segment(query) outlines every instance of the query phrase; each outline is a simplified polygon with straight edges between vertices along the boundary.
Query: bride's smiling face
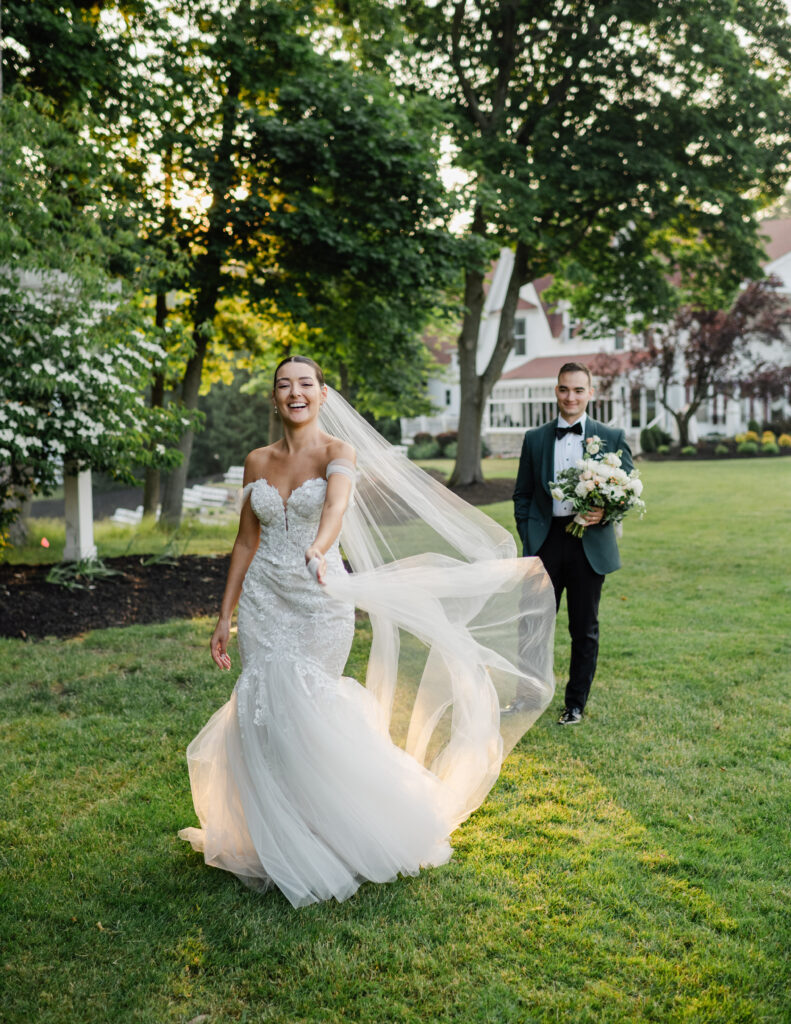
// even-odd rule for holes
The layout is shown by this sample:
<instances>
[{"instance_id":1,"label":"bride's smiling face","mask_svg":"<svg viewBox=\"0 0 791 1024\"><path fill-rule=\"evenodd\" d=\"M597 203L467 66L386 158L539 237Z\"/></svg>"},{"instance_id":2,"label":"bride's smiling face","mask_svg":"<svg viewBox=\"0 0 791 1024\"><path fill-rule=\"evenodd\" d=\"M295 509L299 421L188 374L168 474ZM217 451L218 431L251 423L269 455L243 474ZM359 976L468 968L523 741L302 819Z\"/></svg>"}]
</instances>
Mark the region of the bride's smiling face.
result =
<instances>
[{"instance_id":1,"label":"bride's smiling face","mask_svg":"<svg viewBox=\"0 0 791 1024\"><path fill-rule=\"evenodd\" d=\"M296 362L289 362L280 367L277 373L273 396L278 415L284 423L299 424L308 422L315 419L326 396L326 388L319 384L314 370L310 365Z\"/></svg>"}]
</instances>

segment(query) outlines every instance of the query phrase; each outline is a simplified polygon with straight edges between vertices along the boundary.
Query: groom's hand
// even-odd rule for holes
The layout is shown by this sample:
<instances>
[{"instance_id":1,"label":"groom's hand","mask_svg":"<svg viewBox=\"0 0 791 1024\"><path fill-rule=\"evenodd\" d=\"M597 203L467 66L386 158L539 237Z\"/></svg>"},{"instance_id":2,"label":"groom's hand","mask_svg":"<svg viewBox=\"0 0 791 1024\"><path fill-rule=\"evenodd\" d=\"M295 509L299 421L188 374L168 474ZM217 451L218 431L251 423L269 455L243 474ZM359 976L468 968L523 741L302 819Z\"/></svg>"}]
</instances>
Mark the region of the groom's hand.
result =
<instances>
[{"instance_id":1,"label":"groom's hand","mask_svg":"<svg viewBox=\"0 0 791 1024\"><path fill-rule=\"evenodd\" d=\"M585 522L587 526L596 525L600 523L603 517L604 511L603 507L593 507L585 516Z\"/></svg>"}]
</instances>

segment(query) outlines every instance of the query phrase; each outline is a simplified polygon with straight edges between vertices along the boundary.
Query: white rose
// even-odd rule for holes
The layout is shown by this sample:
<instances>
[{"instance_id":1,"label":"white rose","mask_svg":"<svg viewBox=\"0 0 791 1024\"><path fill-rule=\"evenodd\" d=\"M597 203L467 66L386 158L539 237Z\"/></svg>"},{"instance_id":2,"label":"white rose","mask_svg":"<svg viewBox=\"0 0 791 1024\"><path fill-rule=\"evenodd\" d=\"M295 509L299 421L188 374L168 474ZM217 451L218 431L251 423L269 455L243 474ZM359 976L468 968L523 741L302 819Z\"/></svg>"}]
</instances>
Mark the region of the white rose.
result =
<instances>
[{"instance_id":1,"label":"white rose","mask_svg":"<svg viewBox=\"0 0 791 1024\"><path fill-rule=\"evenodd\" d=\"M561 488L557 487L551 488L551 494L553 498L558 501L564 501L564 494Z\"/></svg>"},{"instance_id":2,"label":"white rose","mask_svg":"<svg viewBox=\"0 0 791 1024\"><path fill-rule=\"evenodd\" d=\"M634 477L629 482L629 487L635 497L639 497L642 492L643 488L643 483L641 479Z\"/></svg>"},{"instance_id":3,"label":"white rose","mask_svg":"<svg viewBox=\"0 0 791 1024\"><path fill-rule=\"evenodd\" d=\"M589 454L596 454L600 451L601 445L601 440L597 435L593 435L585 441L586 449Z\"/></svg>"},{"instance_id":4,"label":"white rose","mask_svg":"<svg viewBox=\"0 0 791 1024\"><path fill-rule=\"evenodd\" d=\"M589 489L588 485L591 481L580 481L575 488L575 494L580 497L585 497L589 493Z\"/></svg>"}]
</instances>

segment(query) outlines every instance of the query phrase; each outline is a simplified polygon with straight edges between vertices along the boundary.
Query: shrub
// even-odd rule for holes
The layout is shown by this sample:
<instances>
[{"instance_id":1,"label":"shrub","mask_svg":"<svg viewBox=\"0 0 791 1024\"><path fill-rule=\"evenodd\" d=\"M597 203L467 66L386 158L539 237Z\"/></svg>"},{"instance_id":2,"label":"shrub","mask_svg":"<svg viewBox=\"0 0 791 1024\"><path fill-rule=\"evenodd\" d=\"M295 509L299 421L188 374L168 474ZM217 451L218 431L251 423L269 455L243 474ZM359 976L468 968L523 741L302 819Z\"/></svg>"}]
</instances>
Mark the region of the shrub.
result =
<instances>
[{"instance_id":1,"label":"shrub","mask_svg":"<svg viewBox=\"0 0 791 1024\"><path fill-rule=\"evenodd\" d=\"M642 450L649 453L657 451L660 446L669 446L672 440L671 435L657 425L643 429L640 434L640 443Z\"/></svg>"},{"instance_id":2,"label":"shrub","mask_svg":"<svg viewBox=\"0 0 791 1024\"><path fill-rule=\"evenodd\" d=\"M670 446L672 441L671 435L657 425L651 428L657 441L657 446L661 445Z\"/></svg>"},{"instance_id":3,"label":"shrub","mask_svg":"<svg viewBox=\"0 0 791 1024\"><path fill-rule=\"evenodd\" d=\"M458 431L447 431L439 433L435 436L435 440L439 445L443 453L446 454L446 448L452 443L456 443L458 440Z\"/></svg>"},{"instance_id":4,"label":"shrub","mask_svg":"<svg viewBox=\"0 0 791 1024\"><path fill-rule=\"evenodd\" d=\"M775 434L770 430L764 430L761 436L761 444L772 443L776 443L777 438Z\"/></svg>"},{"instance_id":5,"label":"shrub","mask_svg":"<svg viewBox=\"0 0 791 1024\"><path fill-rule=\"evenodd\" d=\"M743 433L735 434L733 439L736 444L742 444L746 439L746 435Z\"/></svg>"},{"instance_id":6,"label":"shrub","mask_svg":"<svg viewBox=\"0 0 791 1024\"><path fill-rule=\"evenodd\" d=\"M454 459L457 457L458 449L458 443L455 441L450 441L444 448L443 453L444 457L450 459Z\"/></svg>"},{"instance_id":7,"label":"shrub","mask_svg":"<svg viewBox=\"0 0 791 1024\"><path fill-rule=\"evenodd\" d=\"M484 459L491 455L491 450L486 441L481 437L481 455Z\"/></svg>"},{"instance_id":8,"label":"shrub","mask_svg":"<svg viewBox=\"0 0 791 1024\"><path fill-rule=\"evenodd\" d=\"M697 454L697 448L692 445L688 445L680 449L680 454L686 456L692 456Z\"/></svg>"},{"instance_id":9,"label":"shrub","mask_svg":"<svg viewBox=\"0 0 791 1024\"><path fill-rule=\"evenodd\" d=\"M411 444L427 444L434 441L433 437L430 433L426 432L419 432L414 435L414 437Z\"/></svg>"},{"instance_id":10,"label":"shrub","mask_svg":"<svg viewBox=\"0 0 791 1024\"><path fill-rule=\"evenodd\" d=\"M652 429L648 428L644 428L640 433L640 445L643 452L650 453L655 452L658 446L656 437Z\"/></svg>"},{"instance_id":11,"label":"shrub","mask_svg":"<svg viewBox=\"0 0 791 1024\"><path fill-rule=\"evenodd\" d=\"M755 433L757 440L757 435L760 430L760 425L756 420L752 419L748 422L748 433Z\"/></svg>"},{"instance_id":12,"label":"shrub","mask_svg":"<svg viewBox=\"0 0 791 1024\"><path fill-rule=\"evenodd\" d=\"M774 455L779 454L780 450L778 445L773 441L766 441L761 444L761 453L769 455Z\"/></svg>"},{"instance_id":13,"label":"shrub","mask_svg":"<svg viewBox=\"0 0 791 1024\"><path fill-rule=\"evenodd\" d=\"M407 455L412 460L429 459L437 457L440 453L440 448L435 439L431 438L428 442L419 443L415 442L408 448Z\"/></svg>"},{"instance_id":14,"label":"shrub","mask_svg":"<svg viewBox=\"0 0 791 1024\"><path fill-rule=\"evenodd\" d=\"M714 450L714 455L727 455L730 453L730 449L726 445L722 444L717 444Z\"/></svg>"},{"instance_id":15,"label":"shrub","mask_svg":"<svg viewBox=\"0 0 791 1024\"><path fill-rule=\"evenodd\" d=\"M670 449L669 445L665 444L657 446L656 453L661 455L665 455L669 453Z\"/></svg>"},{"instance_id":16,"label":"shrub","mask_svg":"<svg viewBox=\"0 0 791 1024\"><path fill-rule=\"evenodd\" d=\"M781 433L777 440L777 443L780 448L791 448L791 434L785 433Z\"/></svg>"},{"instance_id":17,"label":"shrub","mask_svg":"<svg viewBox=\"0 0 791 1024\"><path fill-rule=\"evenodd\" d=\"M745 440L749 442L758 442L759 438L758 432L751 429L747 429L749 430L743 435Z\"/></svg>"},{"instance_id":18,"label":"shrub","mask_svg":"<svg viewBox=\"0 0 791 1024\"><path fill-rule=\"evenodd\" d=\"M737 452L740 454L756 454L758 451L758 445L756 441L750 440L743 440L737 447Z\"/></svg>"}]
</instances>

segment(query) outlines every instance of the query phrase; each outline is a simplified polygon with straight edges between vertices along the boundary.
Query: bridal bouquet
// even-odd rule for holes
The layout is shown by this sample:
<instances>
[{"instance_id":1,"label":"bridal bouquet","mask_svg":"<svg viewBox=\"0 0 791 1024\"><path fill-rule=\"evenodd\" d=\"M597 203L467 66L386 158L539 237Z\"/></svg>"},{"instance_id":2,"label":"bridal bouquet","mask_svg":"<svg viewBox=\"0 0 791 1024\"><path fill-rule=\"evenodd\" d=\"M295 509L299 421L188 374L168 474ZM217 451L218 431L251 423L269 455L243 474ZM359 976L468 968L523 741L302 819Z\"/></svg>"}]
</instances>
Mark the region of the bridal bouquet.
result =
<instances>
[{"instance_id":1,"label":"bridal bouquet","mask_svg":"<svg viewBox=\"0 0 791 1024\"><path fill-rule=\"evenodd\" d=\"M603 451L605 444L597 435L585 439L585 457L577 462L577 466L561 471L558 480L549 483L552 496L557 501L571 501L576 514L565 530L577 537L582 537L586 529L585 516L594 507L602 507L605 511L601 522L620 522L629 511L636 509L643 515L646 507L640 496L643 486L637 470L628 473L621 468L620 451L607 453Z\"/></svg>"}]
</instances>

